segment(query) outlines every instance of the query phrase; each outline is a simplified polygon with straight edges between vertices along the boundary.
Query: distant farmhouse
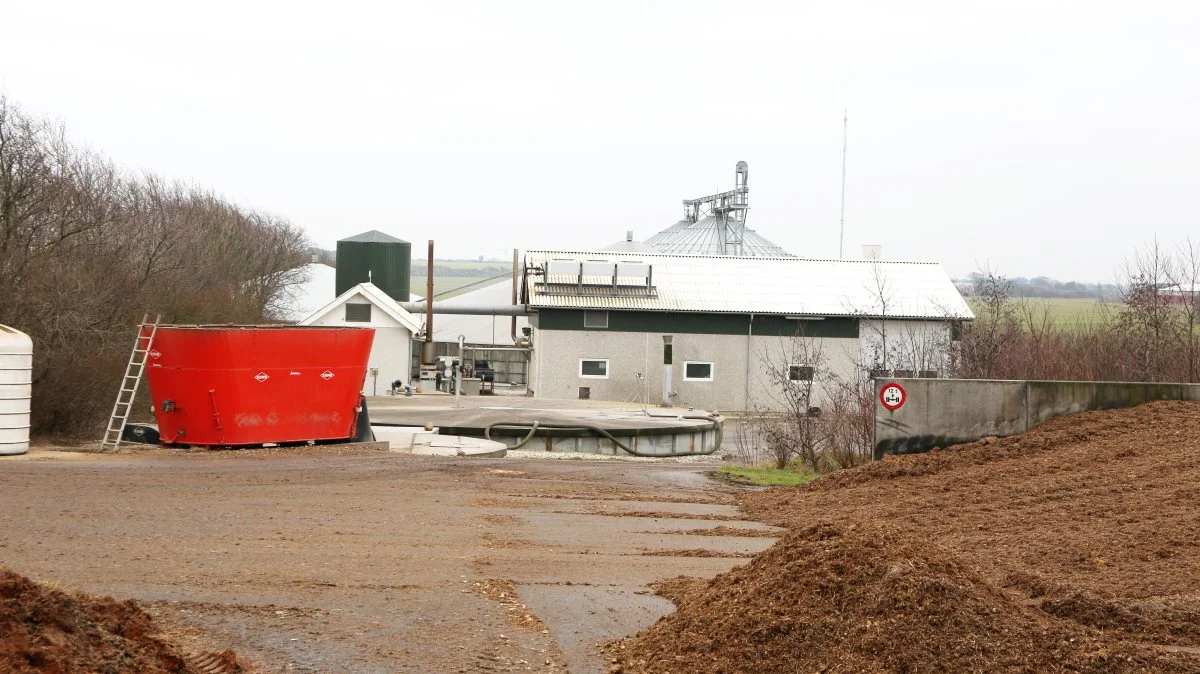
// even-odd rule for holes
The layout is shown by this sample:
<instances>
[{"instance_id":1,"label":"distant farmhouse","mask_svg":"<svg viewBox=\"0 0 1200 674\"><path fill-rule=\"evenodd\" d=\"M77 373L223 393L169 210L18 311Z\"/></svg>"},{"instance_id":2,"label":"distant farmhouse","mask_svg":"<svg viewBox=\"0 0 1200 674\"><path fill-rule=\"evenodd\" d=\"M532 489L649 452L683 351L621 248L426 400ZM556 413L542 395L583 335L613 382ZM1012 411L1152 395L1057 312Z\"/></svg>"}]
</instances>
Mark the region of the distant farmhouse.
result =
<instances>
[{"instance_id":1,"label":"distant farmhouse","mask_svg":"<svg viewBox=\"0 0 1200 674\"><path fill-rule=\"evenodd\" d=\"M366 390L377 395L391 389L392 382L413 382L430 369L412 342L431 336L437 357L457 356L460 337L475 359L489 359L499 381L543 398L576 398L690 406L708 410L735 411L771 408L774 388L813 384L817 406L823 401L822 387L832 380L852 381L865 376L943 377L957 324L974 316L953 281L937 263L880 260L879 246L864 246L864 259L806 259L794 256L745 225L748 207L748 167L739 161L734 190L683 201L685 218L641 243L629 231L623 240L596 251L531 250L526 252L514 286L507 278L435 304L432 332L417 297L410 295L411 244L375 230L338 241L336 271L315 264L311 283L299 292L290 315L301 324L375 327L377 331Z\"/></svg>"},{"instance_id":2,"label":"distant farmhouse","mask_svg":"<svg viewBox=\"0 0 1200 674\"><path fill-rule=\"evenodd\" d=\"M662 402L728 412L770 407L777 396L769 389L813 382L817 404L822 400L821 382L867 376L944 376L956 325L974 316L950 277L937 263L883 261L878 246L864 246L864 259L801 259L746 226L749 207L748 166L738 161L733 190L683 201L684 219L639 243L629 231L624 239L594 252L539 250L526 252L522 296L530 311L533 343L528 382L537 397Z\"/></svg>"},{"instance_id":3,"label":"distant farmhouse","mask_svg":"<svg viewBox=\"0 0 1200 674\"><path fill-rule=\"evenodd\" d=\"M804 353L820 352L822 362L774 362L798 382L810 377L822 366L838 377L862 376L869 369L880 375L944 377L945 357L956 323L974 316L941 265L933 263L862 260L814 260L791 257L743 257L545 250L526 252L524 298L532 312L533 340L529 385L538 397L661 402L662 391L675 403L715 410L745 410L759 407L770 397L765 367L769 361L792 357L800 351L787 343L797 338L811 341ZM664 388L664 341L670 341L672 381Z\"/></svg>"}]
</instances>

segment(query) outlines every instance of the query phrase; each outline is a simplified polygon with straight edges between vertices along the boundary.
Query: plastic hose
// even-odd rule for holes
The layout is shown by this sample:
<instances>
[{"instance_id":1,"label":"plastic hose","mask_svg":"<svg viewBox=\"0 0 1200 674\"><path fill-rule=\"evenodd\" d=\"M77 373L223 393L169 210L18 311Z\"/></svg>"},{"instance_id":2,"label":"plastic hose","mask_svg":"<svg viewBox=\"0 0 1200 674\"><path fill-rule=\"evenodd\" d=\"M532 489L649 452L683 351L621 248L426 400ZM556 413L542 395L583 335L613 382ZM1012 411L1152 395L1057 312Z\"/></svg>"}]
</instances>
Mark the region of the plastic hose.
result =
<instances>
[{"instance_id":1,"label":"plastic hose","mask_svg":"<svg viewBox=\"0 0 1200 674\"><path fill-rule=\"evenodd\" d=\"M539 426L539 422L534 420L528 434L517 444L507 449L518 449L528 443L534 436ZM484 435L486 439L490 441L492 439L490 433L491 429L500 424L493 424L485 429Z\"/></svg>"},{"instance_id":2,"label":"plastic hose","mask_svg":"<svg viewBox=\"0 0 1200 674\"><path fill-rule=\"evenodd\" d=\"M675 418L710 421L717 435L715 444L710 450L698 452L648 453L633 449L622 442L605 429L590 424L547 424L534 421L529 432L519 443L507 448L515 450L525 446L535 435L538 428L559 430L588 431L608 439L615 445L630 455L648 458L659 458L702 455L709 455L720 449L723 438L723 428L720 420L710 415L669 415ZM496 422L485 428L484 437L490 441L493 428L502 428L520 430L532 425L524 422ZM698 427L697 430L707 431L711 429Z\"/></svg>"}]
</instances>

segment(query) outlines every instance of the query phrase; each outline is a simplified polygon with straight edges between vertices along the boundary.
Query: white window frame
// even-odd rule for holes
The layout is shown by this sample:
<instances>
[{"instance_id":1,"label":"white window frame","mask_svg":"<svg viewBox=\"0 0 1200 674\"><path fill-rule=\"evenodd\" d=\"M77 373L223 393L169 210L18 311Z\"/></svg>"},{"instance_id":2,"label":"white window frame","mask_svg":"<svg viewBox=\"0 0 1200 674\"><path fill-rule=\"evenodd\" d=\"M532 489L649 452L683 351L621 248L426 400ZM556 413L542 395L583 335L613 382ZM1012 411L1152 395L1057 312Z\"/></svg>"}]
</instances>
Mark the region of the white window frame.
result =
<instances>
[{"instance_id":1,"label":"white window frame","mask_svg":"<svg viewBox=\"0 0 1200 674\"><path fill-rule=\"evenodd\" d=\"M710 382L714 381L715 373L715 363L710 361L683 361L683 380L691 382ZM709 376L700 378L688 376L688 365L709 365Z\"/></svg>"},{"instance_id":2,"label":"white window frame","mask_svg":"<svg viewBox=\"0 0 1200 674\"><path fill-rule=\"evenodd\" d=\"M608 329L609 325L609 312L606 310L585 310L583 320L584 329ZM603 315L603 325L588 325L588 318L590 314L593 315Z\"/></svg>"},{"instance_id":3,"label":"white window frame","mask_svg":"<svg viewBox=\"0 0 1200 674\"><path fill-rule=\"evenodd\" d=\"M586 379L609 379L610 367L610 359L604 358L599 358L585 357L579 359L579 368L578 372L579 378ZM584 362L603 362L605 374L603 375L592 375L583 373L583 366Z\"/></svg>"}]
</instances>

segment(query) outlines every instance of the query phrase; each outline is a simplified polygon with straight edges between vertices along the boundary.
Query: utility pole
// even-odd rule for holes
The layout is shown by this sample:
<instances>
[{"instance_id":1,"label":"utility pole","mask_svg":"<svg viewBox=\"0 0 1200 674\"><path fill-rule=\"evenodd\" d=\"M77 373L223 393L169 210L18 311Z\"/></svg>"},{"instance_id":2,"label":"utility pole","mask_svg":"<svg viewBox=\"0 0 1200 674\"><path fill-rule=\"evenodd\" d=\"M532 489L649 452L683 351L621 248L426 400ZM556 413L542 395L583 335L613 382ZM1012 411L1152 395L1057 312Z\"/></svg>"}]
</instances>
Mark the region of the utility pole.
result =
<instances>
[{"instance_id":1,"label":"utility pole","mask_svg":"<svg viewBox=\"0 0 1200 674\"><path fill-rule=\"evenodd\" d=\"M847 134L848 126L848 110L844 108L843 147L842 180L841 191L840 225L839 244L839 259L844 258L844 228L845 220L844 216L845 206L846 161Z\"/></svg>"}]
</instances>

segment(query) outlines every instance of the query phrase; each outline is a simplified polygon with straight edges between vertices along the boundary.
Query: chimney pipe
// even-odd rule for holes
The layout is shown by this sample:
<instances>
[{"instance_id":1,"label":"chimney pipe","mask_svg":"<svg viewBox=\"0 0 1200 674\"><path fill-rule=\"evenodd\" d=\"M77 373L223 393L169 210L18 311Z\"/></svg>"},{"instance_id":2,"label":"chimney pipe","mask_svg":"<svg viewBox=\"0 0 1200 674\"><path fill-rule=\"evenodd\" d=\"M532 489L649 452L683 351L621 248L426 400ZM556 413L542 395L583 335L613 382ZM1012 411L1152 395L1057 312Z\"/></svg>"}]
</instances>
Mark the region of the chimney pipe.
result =
<instances>
[{"instance_id":1,"label":"chimney pipe","mask_svg":"<svg viewBox=\"0 0 1200 674\"><path fill-rule=\"evenodd\" d=\"M518 298L518 250L514 248L513 253L512 280L512 304L517 306ZM517 341L517 317L514 315L511 322L511 337L515 345Z\"/></svg>"},{"instance_id":2,"label":"chimney pipe","mask_svg":"<svg viewBox=\"0 0 1200 674\"><path fill-rule=\"evenodd\" d=\"M428 240L427 278L427 283L426 304L427 308L426 335L426 342L433 342L433 313L434 277L434 240Z\"/></svg>"},{"instance_id":3,"label":"chimney pipe","mask_svg":"<svg viewBox=\"0 0 1200 674\"><path fill-rule=\"evenodd\" d=\"M634 240L633 235L633 231L631 230L627 230L626 239L627 242L631 242Z\"/></svg>"},{"instance_id":4,"label":"chimney pipe","mask_svg":"<svg viewBox=\"0 0 1200 674\"><path fill-rule=\"evenodd\" d=\"M426 335L421 351L421 364L428 365L435 363L435 346L433 340L433 305L434 283L434 240L428 240L427 270L427 289L425 301L426 307Z\"/></svg>"}]
</instances>

